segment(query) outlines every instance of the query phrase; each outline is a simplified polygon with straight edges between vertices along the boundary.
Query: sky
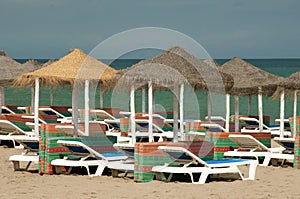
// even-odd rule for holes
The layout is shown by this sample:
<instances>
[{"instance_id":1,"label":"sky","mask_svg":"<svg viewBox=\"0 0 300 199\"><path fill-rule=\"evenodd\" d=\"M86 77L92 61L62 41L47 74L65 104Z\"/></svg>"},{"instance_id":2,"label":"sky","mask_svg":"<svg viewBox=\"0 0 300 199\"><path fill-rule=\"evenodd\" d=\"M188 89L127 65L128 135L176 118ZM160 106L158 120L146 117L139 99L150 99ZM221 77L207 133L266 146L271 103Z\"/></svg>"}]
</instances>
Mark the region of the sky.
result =
<instances>
[{"instance_id":1,"label":"sky","mask_svg":"<svg viewBox=\"0 0 300 199\"><path fill-rule=\"evenodd\" d=\"M91 51L100 43L114 35L134 28L155 27L170 29L184 34L198 42L213 58L230 58L234 56L245 58L300 58L300 0L294 0L204 0L154 0L148 1L132 0L24 0L0 0L0 50L6 51L9 56L15 58L58 58L64 55L72 48L82 48L87 54Z\"/></svg>"}]
</instances>

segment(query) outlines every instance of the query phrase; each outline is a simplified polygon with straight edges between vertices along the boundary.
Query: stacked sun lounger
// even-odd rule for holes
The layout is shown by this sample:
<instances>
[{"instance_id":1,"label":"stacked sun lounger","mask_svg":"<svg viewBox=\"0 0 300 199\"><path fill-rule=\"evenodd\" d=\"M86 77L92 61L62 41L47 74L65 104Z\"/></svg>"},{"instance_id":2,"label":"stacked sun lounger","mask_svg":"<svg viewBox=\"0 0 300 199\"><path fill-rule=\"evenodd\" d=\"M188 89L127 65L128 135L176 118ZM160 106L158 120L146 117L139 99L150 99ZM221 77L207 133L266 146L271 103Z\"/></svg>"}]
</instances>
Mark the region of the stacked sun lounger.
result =
<instances>
[{"instance_id":1,"label":"stacked sun lounger","mask_svg":"<svg viewBox=\"0 0 300 199\"><path fill-rule=\"evenodd\" d=\"M58 124L42 124L41 127L41 131L40 129L41 136L39 142L40 146L39 147L39 163L38 167L40 175L41 174L52 174L54 173L54 169L51 163L52 160L61 158L70 154L70 151L67 149L58 144L57 143L58 140L62 140L64 139L69 140L73 140L76 138L66 137L64 133L59 132L55 127Z\"/></svg>"},{"instance_id":2,"label":"stacked sun lounger","mask_svg":"<svg viewBox=\"0 0 300 199\"><path fill-rule=\"evenodd\" d=\"M296 169L300 169L300 116L297 116L296 119L296 130L294 146L294 166ZM292 116L290 119L289 117L289 121L290 123L291 129L294 129L294 119Z\"/></svg>"},{"instance_id":3,"label":"stacked sun lounger","mask_svg":"<svg viewBox=\"0 0 300 199\"><path fill-rule=\"evenodd\" d=\"M113 175L120 171L124 171L126 172L133 171L133 163L130 164L126 161L128 157L123 154L118 152L113 146L116 141L116 137L112 136L105 136L106 126L98 123L90 123L89 130L89 136L83 137L78 137L76 141L70 141L58 140L58 144L64 146L70 150L73 156L66 156L62 158L54 160L51 163L55 168L56 171L62 172L61 169L60 168L65 166L70 168L67 172L63 172L67 174L71 172L72 168L76 167L80 167L85 168L89 176L95 176L102 175L103 171L107 167L112 170ZM79 129L84 132L84 125L79 125ZM91 170L91 167L96 167L95 171Z\"/></svg>"},{"instance_id":4,"label":"stacked sun lounger","mask_svg":"<svg viewBox=\"0 0 300 199\"><path fill-rule=\"evenodd\" d=\"M214 143L214 158L215 160L219 160L224 158L224 152L226 152L230 150L238 147L238 145L232 141L229 137L230 134L242 134L239 132L207 132L205 138L206 140ZM272 146L271 145L271 134L269 133L246 133L250 135L251 135L257 139L261 142L268 147Z\"/></svg>"},{"instance_id":5,"label":"stacked sun lounger","mask_svg":"<svg viewBox=\"0 0 300 199\"><path fill-rule=\"evenodd\" d=\"M160 165L165 165L163 164L172 160L157 149L160 146L180 146L186 148L191 151L198 156L205 159L205 160L209 160L213 159L213 143L204 141L200 142L182 142L178 143L166 142L139 143L136 143L135 148L135 153L134 155L135 159L135 163L134 180L137 182L148 182L153 180L155 176L155 172L152 172L152 167Z\"/></svg>"}]
</instances>

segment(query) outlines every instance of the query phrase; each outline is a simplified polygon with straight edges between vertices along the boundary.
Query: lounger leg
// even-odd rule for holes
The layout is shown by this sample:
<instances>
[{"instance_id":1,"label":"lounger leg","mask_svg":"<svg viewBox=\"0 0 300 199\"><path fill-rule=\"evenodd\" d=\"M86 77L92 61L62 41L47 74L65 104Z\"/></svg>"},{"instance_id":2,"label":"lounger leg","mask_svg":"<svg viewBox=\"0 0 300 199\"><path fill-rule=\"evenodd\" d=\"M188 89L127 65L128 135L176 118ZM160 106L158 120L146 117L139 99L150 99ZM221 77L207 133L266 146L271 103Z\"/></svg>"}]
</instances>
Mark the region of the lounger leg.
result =
<instances>
[{"instance_id":1,"label":"lounger leg","mask_svg":"<svg viewBox=\"0 0 300 199\"><path fill-rule=\"evenodd\" d=\"M160 172L155 172L156 181L157 180L162 181L162 175L164 175ZM170 175L171 175L171 174L170 173Z\"/></svg>"},{"instance_id":2,"label":"lounger leg","mask_svg":"<svg viewBox=\"0 0 300 199\"><path fill-rule=\"evenodd\" d=\"M25 169L25 170L29 170L28 169L30 166L32 162L30 161L29 161Z\"/></svg>"},{"instance_id":3,"label":"lounger leg","mask_svg":"<svg viewBox=\"0 0 300 199\"><path fill-rule=\"evenodd\" d=\"M18 161L13 161L14 170L17 171L21 170L20 169L20 162Z\"/></svg>"},{"instance_id":4,"label":"lounger leg","mask_svg":"<svg viewBox=\"0 0 300 199\"><path fill-rule=\"evenodd\" d=\"M262 166L268 166L270 162L271 158L268 154L267 156L265 156Z\"/></svg>"},{"instance_id":5,"label":"lounger leg","mask_svg":"<svg viewBox=\"0 0 300 199\"><path fill-rule=\"evenodd\" d=\"M97 169L94 175L92 175L88 174L91 176L101 176L106 166L104 166L104 165L99 163L99 166L98 164ZM89 171L88 172L89 174Z\"/></svg>"},{"instance_id":6,"label":"lounger leg","mask_svg":"<svg viewBox=\"0 0 300 199\"><path fill-rule=\"evenodd\" d=\"M250 163L249 168L249 172L247 180L255 180L256 168L258 164L258 162L256 161L252 163Z\"/></svg>"},{"instance_id":7,"label":"lounger leg","mask_svg":"<svg viewBox=\"0 0 300 199\"><path fill-rule=\"evenodd\" d=\"M118 172L119 174L118 170L114 169L112 169L111 171L112 173L113 178L114 177L118 177Z\"/></svg>"},{"instance_id":8,"label":"lounger leg","mask_svg":"<svg viewBox=\"0 0 300 199\"><path fill-rule=\"evenodd\" d=\"M198 183L195 183L193 179L193 175L191 173L190 175L192 179L192 183L199 184L205 184L206 181L209 174L209 172L205 171L206 172L202 172L199 179Z\"/></svg>"}]
</instances>

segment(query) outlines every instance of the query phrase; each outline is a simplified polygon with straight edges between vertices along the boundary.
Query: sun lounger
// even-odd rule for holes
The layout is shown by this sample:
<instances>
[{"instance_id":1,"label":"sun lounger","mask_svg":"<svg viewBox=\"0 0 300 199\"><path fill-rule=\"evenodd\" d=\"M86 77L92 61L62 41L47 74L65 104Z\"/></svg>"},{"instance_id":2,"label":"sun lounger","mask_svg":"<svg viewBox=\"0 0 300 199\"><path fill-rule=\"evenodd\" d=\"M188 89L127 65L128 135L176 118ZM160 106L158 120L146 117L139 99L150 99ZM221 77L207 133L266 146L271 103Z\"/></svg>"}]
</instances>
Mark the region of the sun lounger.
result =
<instances>
[{"instance_id":1,"label":"sun lounger","mask_svg":"<svg viewBox=\"0 0 300 199\"><path fill-rule=\"evenodd\" d=\"M33 163L37 164L39 160L38 152L39 146L39 139L36 137L21 136L17 136L16 138L15 136L15 141L24 146L25 152L19 155L13 155L9 157L9 161L12 161L14 168L15 171L26 170L28 170L31 164ZM28 163L27 164L24 169L20 167L21 163L22 162Z\"/></svg>"},{"instance_id":2,"label":"sun lounger","mask_svg":"<svg viewBox=\"0 0 300 199\"><path fill-rule=\"evenodd\" d=\"M62 132L68 136L74 136L74 124L66 123L64 124L59 124L55 126L56 129ZM84 127L84 123L80 122L79 124L78 122L78 134L81 136L85 136ZM94 127L98 125L99 128L103 128L100 126L103 125L107 126L107 124L105 122L101 121L90 121L89 123L93 125L94 125Z\"/></svg>"},{"instance_id":3,"label":"sun lounger","mask_svg":"<svg viewBox=\"0 0 300 199\"><path fill-rule=\"evenodd\" d=\"M240 117L240 119L239 120L243 122L245 124L241 130L242 133L247 133L260 132L259 129L259 120L255 119L257 118L245 117ZM268 126L264 124L263 125L263 132L269 132L274 136L279 136L280 134L280 127L277 125L272 126ZM284 136L291 136L291 132L289 131L284 131Z\"/></svg>"},{"instance_id":4,"label":"sun lounger","mask_svg":"<svg viewBox=\"0 0 300 199\"><path fill-rule=\"evenodd\" d=\"M127 157L132 159L133 161L134 159L134 148L135 148L134 144L130 143L116 143L113 145L116 150L126 155Z\"/></svg>"},{"instance_id":5,"label":"sun lounger","mask_svg":"<svg viewBox=\"0 0 300 199\"><path fill-rule=\"evenodd\" d=\"M5 115L1 115L0 118L0 128L1 130L0 141L3 140L11 141L12 142L14 147L18 146L16 141L14 140L18 139L18 136L21 136L22 139L25 135L26 136L30 138L35 136L34 132L32 130L28 124L29 124L33 123L34 117L33 115L27 114L7 114ZM52 121L56 121L56 116L40 116L38 120L42 123L46 123Z\"/></svg>"},{"instance_id":6,"label":"sun lounger","mask_svg":"<svg viewBox=\"0 0 300 199\"><path fill-rule=\"evenodd\" d=\"M201 126L206 128L208 130L206 131L215 132L226 132L226 130L220 125L216 123L201 123Z\"/></svg>"},{"instance_id":7,"label":"sun lounger","mask_svg":"<svg viewBox=\"0 0 300 199\"><path fill-rule=\"evenodd\" d=\"M294 155L290 154L286 154L282 152L286 149L283 147L269 148L267 147L259 141L252 136L250 135L240 135L232 134L228 137L240 147L232 151L225 152L223 156L238 157L253 157L257 159L262 156L263 160L262 166L268 166L271 160L271 159L278 160L280 159L285 160L292 160L294 159Z\"/></svg>"},{"instance_id":8,"label":"sun lounger","mask_svg":"<svg viewBox=\"0 0 300 199\"><path fill-rule=\"evenodd\" d=\"M56 115L59 122L66 123L71 123L72 121L72 116L70 112L68 111L69 107L63 106L40 106L39 109L40 114L45 115Z\"/></svg>"},{"instance_id":9,"label":"sun lounger","mask_svg":"<svg viewBox=\"0 0 300 199\"><path fill-rule=\"evenodd\" d=\"M208 175L213 174L222 174L235 173L239 175L242 180L254 180L256 171L257 164L257 160L233 159L216 160L204 161L200 158L188 150L182 147L164 146L160 146L157 148L173 160L173 161L162 166L156 166L152 168L152 171L156 173L157 179L161 179L162 173L170 173L168 181L170 181L174 173L178 173L189 174L193 184L203 184L206 182ZM249 165L249 169L248 178L244 177L238 167L238 166ZM197 182L194 178L194 174L201 174Z\"/></svg>"},{"instance_id":10,"label":"sun lounger","mask_svg":"<svg viewBox=\"0 0 300 199\"><path fill-rule=\"evenodd\" d=\"M285 148L286 150L285 149L284 153L288 153L293 154L294 152L294 150L295 138L287 138L283 137L283 138L278 137L274 137L274 139L273 140L281 146Z\"/></svg>"},{"instance_id":11,"label":"sun lounger","mask_svg":"<svg viewBox=\"0 0 300 199\"><path fill-rule=\"evenodd\" d=\"M65 166L70 167L68 173L70 173L73 167L85 167L89 176L101 176L103 172L106 167L112 170L113 176L119 171L129 172L133 172L134 169L134 165L132 161L128 162L125 160L129 158L121 153L116 152L112 153L101 153L88 146L82 142L78 141L72 141L58 140L57 144L58 143L66 147L76 155L79 155L79 158L75 160L66 158L62 159L56 159L51 162L52 165L56 167L56 172L59 165L60 166ZM98 167L93 175L91 172L90 167L95 166Z\"/></svg>"},{"instance_id":12,"label":"sun lounger","mask_svg":"<svg viewBox=\"0 0 300 199\"><path fill-rule=\"evenodd\" d=\"M17 106L6 105L2 105L2 114L19 114L26 113L21 110L19 110Z\"/></svg>"}]
</instances>

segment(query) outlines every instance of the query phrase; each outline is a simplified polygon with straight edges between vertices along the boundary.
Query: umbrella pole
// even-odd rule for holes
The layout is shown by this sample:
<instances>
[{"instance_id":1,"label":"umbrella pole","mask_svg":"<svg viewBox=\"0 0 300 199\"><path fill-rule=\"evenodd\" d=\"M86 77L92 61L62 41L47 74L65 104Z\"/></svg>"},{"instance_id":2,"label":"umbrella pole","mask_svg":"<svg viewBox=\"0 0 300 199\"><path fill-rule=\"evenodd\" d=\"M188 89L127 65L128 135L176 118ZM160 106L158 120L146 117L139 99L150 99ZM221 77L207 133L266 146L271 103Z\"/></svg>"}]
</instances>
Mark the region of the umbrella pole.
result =
<instances>
[{"instance_id":1,"label":"umbrella pole","mask_svg":"<svg viewBox=\"0 0 300 199\"><path fill-rule=\"evenodd\" d=\"M207 93L207 103L208 117L208 121L211 121L211 116L212 112L211 107L211 93L209 90Z\"/></svg>"},{"instance_id":2,"label":"umbrella pole","mask_svg":"<svg viewBox=\"0 0 300 199\"><path fill-rule=\"evenodd\" d=\"M182 82L180 85L180 119L179 117L180 121L180 140L183 141L185 140L184 129L184 122L183 124L184 118L184 102L183 104L184 100L184 85Z\"/></svg>"},{"instance_id":3,"label":"umbrella pole","mask_svg":"<svg viewBox=\"0 0 300 199\"><path fill-rule=\"evenodd\" d=\"M178 142L178 100L177 96L178 92L178 84L175 84L174 88L174 92L173 109L174 113L173 117L174 121L173 125L174 137L173 142L176 143Z\"/></svg>"},{"instance_id":4,"label":"umbrella pole","mask_svg":"<svg viewBox=\"0 0 300 199\"><path fill-rule=\"evenodd\" d=\"M146 92L144 86L142 89L142 113L144 116L145 113L146 108L145 110L146 107L145 102L145 98ZM152 88L152 85L151 86Z\"/></svg>"},{"instance_id":5,"label":"umbrella pole","mask_svg":"<svg viewBox=\"0 0 300 199\"><path fill-rule=\"evenodd\" d=\"M52 85L50 88L50 106L54 105L53 104L53 97L54 89Z\"/></svg>"},{"instance_id":6,"label":"umbrella pole","mask_svg":"<svg viewBox=\"0 0 300 199\"><path fill-rule=\"evenodd\" d=\"M229 132L229 127L230 113L230 95L228 94L226 94L226 122L225 126L226 132Z\"/></svg>"},{"instance_id":7,"label":"umbrella pole","mask_svg":"<svg viewBox=\"0 0 300 199\"><path fill-rule=\"evenodd\" d=\"M235 103L235 132L239 132L239 98L236 94L234 97Z\"/></svg>"},{"instance_id":8,"label":"umbrella pole","mask_svg":"<svg viewBox=\"0 0 300 199\"><path fill-rule=\"evenodd\" d=\"M31 108L30 112L33 113L34 113L34 107L35 101L34 103L35 93L35 89L33 85L31 87Z\"/></svg>"},{"instance_id":9,"label":"umbrella pole","mask_svg":"<svg viewBox=\"0 0 300 199\"><path fill-rule=\"evenodd\" d=\"M285 110L284 104L285 106L284 97L284 90L283 90L280 95L280 136L281 138L284 137L284 110L285 112L284 108Z\"/></svg>"},{"instance_id":10,"label":"umbrella pole","mask_svg":"<svg viewBox=\"0 0 300 199\"><path fill-rule=\"evenodd\" d=\"M99 94L100 104L100 108L103 108L103 93L104 95L103 86L102 88L100 83L99 87L99 91L100 89Z\"/></svg>"},{"instance_id":11,"label":"umbrella pole","mask_svg":"<svg viewBox=\"0 0 300 199\"><path fill-rule=\"evenodd\" d=\"M39 78L36 78L35 81L35 98L34 103L35 101L34 110L34 128L35 136L38 137L39 135L39 114L38 110L39 104Z\"/></svg>"},{"instance_id":12,"label":"umbrella pole","mask_svg":"<svg viewBox=\"0 0 300 199\"><path fill-rule=\"evenodd\" d=\"M152 81L149 81L148 84L148 107L149 127L148 131L149 129L149 142L153 142L154 141L153 136L153 90Z\"/></svg>"},{"instance_id":13,"label":"umbrella pole","mask_svg":"<svg viewBox=\"0 0 300 199\"><path fill-rule=\"evenodd\" d=\"M2 112L2 107L4 104L4 87L1 86L0 89L0 115Z\"/></svg>"},{"instance_id":14,"label":"umbrella pole","mask_svg":"<svg viewBox=\"0 0 300 199\"><path fill-rule=\"evenodd\" d=\"M85 118L84 116L85 120L85 132L84 132L86 136L89 136L89 111L90 113L89 108L89 80L85 80L85 87L84 91L85 95L85 112L84 110Z\"/></svg>"},{"instance_id":15,"label":"umbrella pole","mask_svg":"<svg viewBox=\"0 0 300 199\"><path fill-rule=\"evenodd\" d=\"M296 124L297 126L297 119L296 121L297 113L297 90L295 90L294 93L294 107L293 118L294 116L293 123L293 137L296 137L297 129Z\"/></svg>"},{"instance_id":16,"label":"umbrella pole","mask_svg":"<svg viewBox=\"0 0 300 199\"><path fill-rule=\"evenodd\" d=\"M135 115L135 100L134 93L135 89L133 85L131 86L130 95L130 113L131 111L130 118L130 122L131 132L132 140L132 144L135 144L136 140L136 136L135 129L136 131Z\"/></svg>"},{"instance_id":17,"label":"umbrella pole","mask_svg":"<svg viewBox=\"0 0 300 199\"><path fill-rule=\"evenodd\" d=\"M249 95L248 98L248 116L252 115L251 114L251 95Z\"/></svg>"},{"instance_id":18,"label":"umbrella pole","mask_svg":"<svg viewBox=\"0 0 300 199\"><path fill-rule=\"evenodd\" d=\"M77 136L78 134L78 99L79 95L78 90L78 86L76 82L74 82L74 84L72 92L72 120L74 121L72 121L74 125L74 135Z\"/></svg>"},{"instance_id":19,"label":"umbrella pole","mask_svg":"<svg viewBox=\"0 0 300 199\"><path fill-rule=\"evenodd\" d=\"M260 87L258 87L258 104L259 120L259 131L262 132L263 130L263 117L262 102L262 88Z\"/></svg>"}]
</instances>

